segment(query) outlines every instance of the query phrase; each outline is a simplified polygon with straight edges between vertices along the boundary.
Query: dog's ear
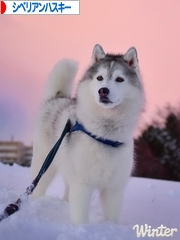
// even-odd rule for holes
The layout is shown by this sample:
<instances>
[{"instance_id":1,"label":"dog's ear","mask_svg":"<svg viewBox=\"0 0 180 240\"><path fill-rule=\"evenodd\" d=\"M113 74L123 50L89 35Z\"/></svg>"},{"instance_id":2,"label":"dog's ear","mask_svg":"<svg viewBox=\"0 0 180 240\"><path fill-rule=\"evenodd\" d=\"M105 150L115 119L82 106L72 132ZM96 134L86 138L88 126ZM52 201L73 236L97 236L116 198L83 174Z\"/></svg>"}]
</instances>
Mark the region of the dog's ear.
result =
<instances>
[{"instance_id":1,"label":"dog's ear","mask_svg":"<svg viewBox=\"0 0 180 240\"><path fill-rule=\"evenodd\" d=\"M102 45L96 44L94 47L91 60L91 65L92 65L105 57L105 53L102 47L100 46Z\"/></svg>"},{"instance_id":2,"label":"dog's ear","mask_svg":"<svg viewBox=\"0 0 180 240\"><path fill-rule=\"evenodd\" d=\"M138 66L138 62L137 51L134 47L132 47L126 52L127 53L123 55L123 57L125 61L129 66L129 67L136 68Z\"/></svg>"}]
</instances>

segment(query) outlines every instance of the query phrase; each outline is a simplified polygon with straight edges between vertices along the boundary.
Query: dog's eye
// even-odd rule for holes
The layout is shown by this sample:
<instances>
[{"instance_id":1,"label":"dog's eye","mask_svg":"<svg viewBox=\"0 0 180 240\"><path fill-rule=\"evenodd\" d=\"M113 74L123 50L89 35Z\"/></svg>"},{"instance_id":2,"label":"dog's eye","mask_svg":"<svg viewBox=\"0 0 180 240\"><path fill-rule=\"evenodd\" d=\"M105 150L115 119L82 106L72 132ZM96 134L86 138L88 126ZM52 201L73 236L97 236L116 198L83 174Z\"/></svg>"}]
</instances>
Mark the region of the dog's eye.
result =
<instances>
[{"instance_id":1,"label":"dog's eye","mask_svg":"<svg viewBox=\"0 0 180 240\"><path fill-rule=\"evenodd\" d=\"M123 78L119 77L117 77L115 81L118 82L123 82L125 80Z\"/></svg>"},{"instance_id":2,"label":"dog's eye","mask_svg":"<svg viewBox=\"0 0 180 240\"><path fill-rule=\"evenodd\" d=\"M98 76L97 79L98 81L102 81L103 79L103 77L102 76Z\"/></svg>"}]
</instances>

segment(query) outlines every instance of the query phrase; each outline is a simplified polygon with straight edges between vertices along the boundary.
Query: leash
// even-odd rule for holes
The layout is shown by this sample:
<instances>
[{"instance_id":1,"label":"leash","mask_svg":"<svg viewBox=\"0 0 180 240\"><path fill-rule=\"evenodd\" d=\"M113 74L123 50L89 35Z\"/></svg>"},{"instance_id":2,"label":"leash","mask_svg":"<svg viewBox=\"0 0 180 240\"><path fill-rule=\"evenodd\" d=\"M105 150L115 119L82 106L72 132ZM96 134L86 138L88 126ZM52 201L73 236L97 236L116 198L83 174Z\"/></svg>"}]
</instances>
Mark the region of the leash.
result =
<instances>
[{"instance_id":1,"label":"leash","mask_svg":"<svg viewBox=\"0 0 180 240\"><path fill-rule=\"evenodd\" d=\"M18 211L21 207L21 203L27 199L29 195L31 195L38 184L40 180L43 175L47 170L51 164L66 134L69 133L76 131L81 131L88 135L94 139L104 144L108 145L112 147L118 147L124 143L122 142L113 141L108 139L99 138L95 135L92 134L85 129L83 125L77 122L75 124L71 129L71 124L70 119L68 119L60 137L48 154L38 174L34 180L32 181L31 185L26 188L26 192L21 195L17 200L17 201L8 205L0 216L0 222L11 215Z\"/></svg>"},{"instance_id":2,"label":"leash","mask_svg":"<svg viewBox=\"0 0 180 240\"><path fill-rule=\"evenodd\" d=\"M31 184L31 185L26 188L26 192L21 195L19 199L15 202L10 204L6 207L4 211L0 216L0 222L6 218L13 214L19 210L21 206L21 203L30 195L31 195L38 184L40 180L43 175L47 170L51 164L55 156L60 145L66 134L70 132L71 124L69 118L66 124L60 137L51 150L48 154L38 174Z\"/></svg>"}]
</instances>

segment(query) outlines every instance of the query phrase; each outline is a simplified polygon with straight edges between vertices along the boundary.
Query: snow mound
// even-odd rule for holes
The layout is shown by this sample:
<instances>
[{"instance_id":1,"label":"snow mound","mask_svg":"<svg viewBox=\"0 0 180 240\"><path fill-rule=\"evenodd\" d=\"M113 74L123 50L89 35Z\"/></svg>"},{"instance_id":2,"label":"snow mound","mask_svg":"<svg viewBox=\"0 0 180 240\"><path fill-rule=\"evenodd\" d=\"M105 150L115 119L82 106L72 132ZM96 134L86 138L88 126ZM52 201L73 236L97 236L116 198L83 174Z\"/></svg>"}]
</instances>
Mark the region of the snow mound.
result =
<instances>
[{"instance_id":1,"label":"snow mound","mask_svg":"<svg viewBox=\"0 0 180 240\"><path fill-rule=\"evenodd\" d=\"M138 239L135 230L132 229L135 224L143 225L147 224L153 228L157 228L162 225L171 228L178 228L171 239L176 240L180 240L180 216L179 212L180 206L180 183L176 182L137 178L131 178L127 187L121 221L118 225L111 222L104 221L103 216L99 202L99 197L98 192L95 192L92 198L92 202L90 208L90 224L76 225L71 224L69 216L69 206L68 202L63 201L59 198L62 196L64 188L62 180L59 177L48 190L47 195L35 200L30 198L23 203L20 210L0 223L0 240L37 240L41 239L46 240L132 240ZM21 167L17 165L11 166L0 164L0 214L8 204L16 201L30 183L30 169ZM146 240L150 238L146 235L142 238ZM168 237L158 237L158 239L164 239Z\"/></svg>"}]
</instances>

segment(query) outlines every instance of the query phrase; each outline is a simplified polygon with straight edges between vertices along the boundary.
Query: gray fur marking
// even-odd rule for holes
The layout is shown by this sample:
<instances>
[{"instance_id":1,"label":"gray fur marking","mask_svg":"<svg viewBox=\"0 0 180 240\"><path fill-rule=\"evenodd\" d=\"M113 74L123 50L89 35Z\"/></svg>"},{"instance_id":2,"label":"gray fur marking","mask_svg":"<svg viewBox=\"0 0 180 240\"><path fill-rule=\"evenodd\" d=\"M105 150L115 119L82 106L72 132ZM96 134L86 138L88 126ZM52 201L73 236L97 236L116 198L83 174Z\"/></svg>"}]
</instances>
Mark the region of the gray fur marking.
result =
<instances>
[{"instance_id":1,"label":"gray fur marking","mask_svg":"<svg viewBox=\"0 0 180 240\"><path fill-rule=\"evenodd\" d=\"M142 88L140 81L134 69L128 66L128 65L123 58L123 55L119 55L107 54L106 55L104 59L100 60L91 66L89 68L83 77L81 81L89 80L93 79L94 75L97 74L98 71L100 67L104 67L104 68L108 69L108 77L111 78L113 73L116 69L121 68L123 72L124 75L127 76L128 79L130 84L131 84L135 87ZM113 61L113 65L112 63Z\"/></svg>"}]
</instances>

